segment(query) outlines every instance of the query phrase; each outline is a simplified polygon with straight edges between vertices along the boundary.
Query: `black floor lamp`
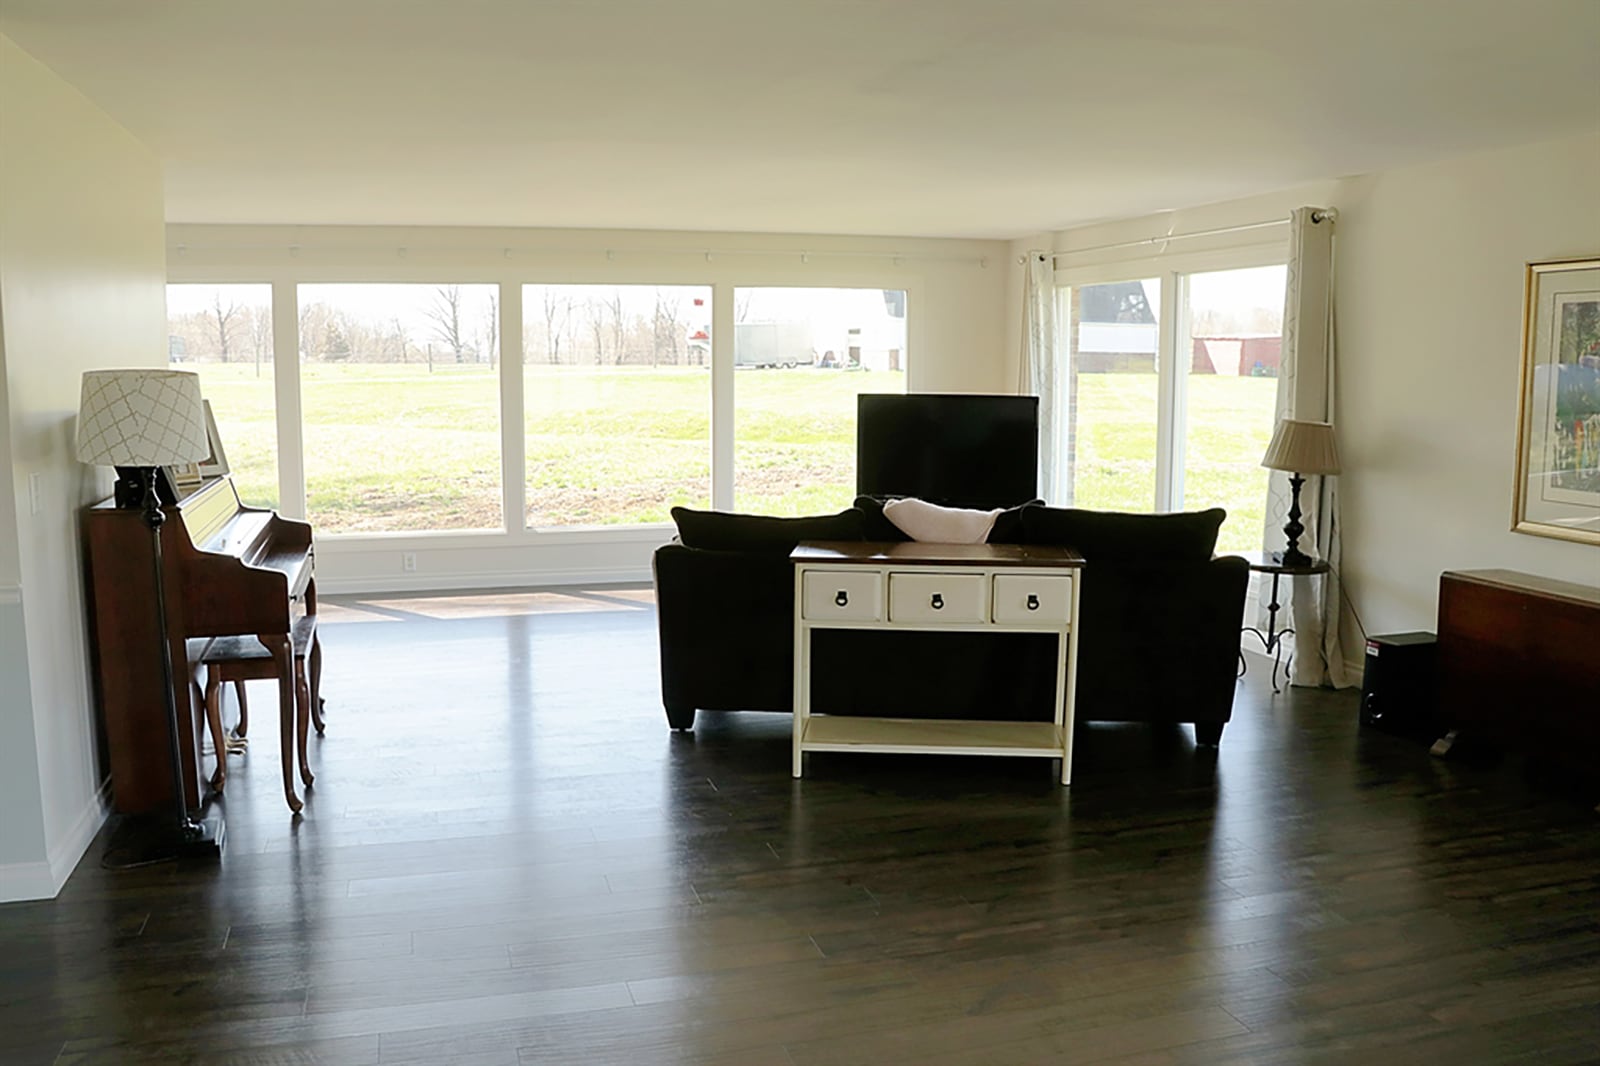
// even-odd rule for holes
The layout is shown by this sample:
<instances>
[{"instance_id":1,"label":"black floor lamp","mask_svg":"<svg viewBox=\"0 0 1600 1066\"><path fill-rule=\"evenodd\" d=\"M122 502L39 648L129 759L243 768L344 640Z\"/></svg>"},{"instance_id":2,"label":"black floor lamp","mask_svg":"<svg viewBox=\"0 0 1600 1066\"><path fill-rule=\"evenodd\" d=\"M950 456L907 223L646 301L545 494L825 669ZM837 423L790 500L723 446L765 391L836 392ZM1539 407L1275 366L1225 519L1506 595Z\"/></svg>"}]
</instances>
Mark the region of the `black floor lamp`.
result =
<instances>
[{"instance_id":1,"label":"black floor lamp","mask_svg":"<svg viewBox=\"0 0 1600 1066\"><path fill-rule=\"evenodd\" d=\"M1290 473L1291 505L1284 528L1288 544L1282 555L1282 565L1289 567L1308 567L1314 562L1313 558L1298 548L1298 539L1306 530L1301 523L1300 494L1306 475L1337 475L1340 471L1340 462L1332 425L1325 422L1285 419L1279 422L1262 462L1262 466Z\"/></svg>"},{"instance_id":2,"label":"black floor lamp","mask_svg":"<svg viewBox=\"0 0 1600 1066\"><path fill-rule=\"evenodd\" d=\"M136 835L128 865L188 857L221 857L224 824L218 819L197 821L190 816L183 789L181 742L165 596L161 527L165 520L157 494L158 469L206 459L210 450L198 374L149 368L87 371L83 376L76 451L80 462L117 467L116 503L122 508L140 508L152 540L154 591L151 609L156 616L160 647L150 649L161 661L173 791L172 817Z\"/></svg>"}]
</instances>

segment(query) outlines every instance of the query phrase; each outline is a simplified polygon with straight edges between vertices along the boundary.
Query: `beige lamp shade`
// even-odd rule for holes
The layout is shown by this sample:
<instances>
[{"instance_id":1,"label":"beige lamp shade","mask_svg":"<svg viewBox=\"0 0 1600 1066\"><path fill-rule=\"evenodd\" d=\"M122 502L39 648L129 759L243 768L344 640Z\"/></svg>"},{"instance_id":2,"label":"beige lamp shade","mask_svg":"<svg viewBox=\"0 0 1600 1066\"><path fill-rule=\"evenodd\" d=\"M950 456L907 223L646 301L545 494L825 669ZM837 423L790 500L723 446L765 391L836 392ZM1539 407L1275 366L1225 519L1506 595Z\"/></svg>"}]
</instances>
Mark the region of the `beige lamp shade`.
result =
<instances>
[{"instance_id":1,"label":"beige lamp shade","mask_svg":"<svg viewBox=\"0 0 1600 1066\"><path fill-rule=\"evenodd\" d=\"M193 372L147 369L90 370L83 375L77 438L77 457L84 463L113 466L152 467L176 465L205 459L210 451L199 379Z\"/></svg>"},{"instance_id":2,"label":"beige lamp shade","mask_svg":"<svg viewBox=\"0 0 1600 1066\"><path fill-rule=\"evenodd\" d=\"M1305 475L1327 475L1340 473L1340 462L1332 425L1325 422L1284 419L1279 422L1261 464L1267 468Z\"/></svg>"}]
</instances>

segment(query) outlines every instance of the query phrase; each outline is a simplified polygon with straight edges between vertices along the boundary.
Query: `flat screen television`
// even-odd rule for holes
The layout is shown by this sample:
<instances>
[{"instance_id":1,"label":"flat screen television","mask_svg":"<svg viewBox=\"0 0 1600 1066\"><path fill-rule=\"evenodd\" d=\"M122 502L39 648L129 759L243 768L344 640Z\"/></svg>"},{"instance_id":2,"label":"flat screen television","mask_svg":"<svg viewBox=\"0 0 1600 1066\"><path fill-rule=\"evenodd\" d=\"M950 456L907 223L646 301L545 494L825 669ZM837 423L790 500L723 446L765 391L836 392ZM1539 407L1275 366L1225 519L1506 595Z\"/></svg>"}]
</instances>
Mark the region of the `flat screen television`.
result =
<instances>
[{"instance_id":1,"label":"flat screen television","mask_svg":"<svg viewBox=\"0 0 1600 1066\"><path fill-rule=\"evenodd\" d=\"M987 509L1014 506L1038 497L1038 398L1031 396L939 394L884 395L864 394L858 397L857 440L857 494L880 496L912 496L947 506Z\"/></svg>"}]
</instances>

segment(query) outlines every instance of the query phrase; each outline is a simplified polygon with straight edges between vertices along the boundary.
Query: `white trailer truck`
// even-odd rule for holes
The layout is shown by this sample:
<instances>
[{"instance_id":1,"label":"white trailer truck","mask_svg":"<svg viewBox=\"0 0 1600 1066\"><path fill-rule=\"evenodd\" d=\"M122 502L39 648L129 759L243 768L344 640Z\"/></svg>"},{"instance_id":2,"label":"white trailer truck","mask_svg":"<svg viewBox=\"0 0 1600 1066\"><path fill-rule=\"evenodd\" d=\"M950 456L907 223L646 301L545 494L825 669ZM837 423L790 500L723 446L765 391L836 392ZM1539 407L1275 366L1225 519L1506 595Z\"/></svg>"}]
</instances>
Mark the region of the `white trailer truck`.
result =
<instances>
[{"instance_id":1,"label":"white trailer truck","mask_svg":"<svg viewBox=\"0 0 1600 1066\"><path fill-rule=\"evenodd\" d=\"M813 365L816 355L812 343L812 331L809 324L802 322L738 323L735 328L734 366L739 367L788 368Z\"/></svg>"}]
</instances>

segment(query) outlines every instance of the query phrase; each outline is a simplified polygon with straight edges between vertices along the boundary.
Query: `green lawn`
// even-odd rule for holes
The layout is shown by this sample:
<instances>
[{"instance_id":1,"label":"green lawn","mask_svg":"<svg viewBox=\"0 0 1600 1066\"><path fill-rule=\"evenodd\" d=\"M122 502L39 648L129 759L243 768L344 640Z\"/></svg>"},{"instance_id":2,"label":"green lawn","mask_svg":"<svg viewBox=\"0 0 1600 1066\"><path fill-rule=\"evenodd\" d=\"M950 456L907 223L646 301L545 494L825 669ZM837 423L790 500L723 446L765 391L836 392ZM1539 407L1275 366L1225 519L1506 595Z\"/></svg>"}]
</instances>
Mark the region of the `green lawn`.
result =
<instances>
[{"instance_id":1,"label":"green lawn","mask_svg":"<svg viewBox=\"0 0 1600 1066\"><path fill-rule=\"evenodd\" d=\"M501 528L498 372L486 368L437 370L408 364L302 365L303 434L310 518L321 532ZM707 506L710 480L710 373L704 368L539 367L524 368L527 517L532 525L619 524L665 520L674 504ZM904 373L741 369L735 376L735 506L740 510L777 514L819 513L848 506L854 490L854 417L858 392L902 392ZM1185 507L1224 505L1231 512L1219 548L1241 550L1258 546L1267 476L1258 464L1271 432L1276 381L1268 379L1191 376ZM1077 506L1149 511L1154 494L1155 376L1108 374L1080 376ZM251 365L187 364L201 373L241 494L248 503L276 505L274 396L270 365L258 379Z\"/></svg>"},{"instance_id":2,"label":"green lawn","mask_svg":"<svg viewBox=\"0 0 1600 1066\"><path fill-rule=\"evenodd\" d=\"M1188 378L1187 445L1184 466L1184 510L1197 510L1220 505L1229 512L1218 542L1218 551L1247 551L1260 549L1268 474L1261 464L1273 427L1277 379L1193 375ZM1147 511L1154 505L1157 395L1155 374L1097 374L1079 376L1078 416L1078 458L1074 505L1093 509Z\"/></svg>"}]
</instances>

